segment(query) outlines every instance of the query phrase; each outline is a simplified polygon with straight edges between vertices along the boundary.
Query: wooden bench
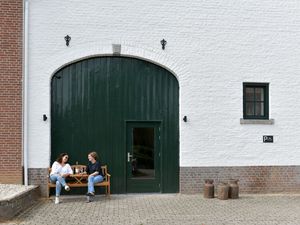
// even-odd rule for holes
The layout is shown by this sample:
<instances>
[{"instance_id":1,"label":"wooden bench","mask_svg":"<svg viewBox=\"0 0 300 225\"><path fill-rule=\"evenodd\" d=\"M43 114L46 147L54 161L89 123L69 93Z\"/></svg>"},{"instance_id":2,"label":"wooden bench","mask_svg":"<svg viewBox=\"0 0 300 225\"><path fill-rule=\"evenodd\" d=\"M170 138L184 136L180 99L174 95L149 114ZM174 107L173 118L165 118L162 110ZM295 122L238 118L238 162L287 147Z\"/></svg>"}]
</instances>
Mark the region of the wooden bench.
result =
<instances>
[{"instance_id":1,"label":"wooden bench","mask_svg":"<svg viewBox=\"0 0 300 225\"><path fill-rule=\"evenodd\" d=\"M102 168L102 174L104 175L104 179L101 183L97 183L93 186L105 187L106 188L105 190L106 196L110 198L110 179L111 175L108 173L107 169L107 165L104 165L100 168ZM66 181L69 187L87 187L88 183L87 184L87 179L88 175L84 175L83 174L82 179L67 178ZM50 188L55 188L56 186L56 184L51 182L50 179L51 168L49 168L48 179L48 185L47 192L48 190L47 196L50 197ZM73 171L79 170L77 171L86 171L86 166L84 165L71 165Z\"/></svg>"}]
</instances>

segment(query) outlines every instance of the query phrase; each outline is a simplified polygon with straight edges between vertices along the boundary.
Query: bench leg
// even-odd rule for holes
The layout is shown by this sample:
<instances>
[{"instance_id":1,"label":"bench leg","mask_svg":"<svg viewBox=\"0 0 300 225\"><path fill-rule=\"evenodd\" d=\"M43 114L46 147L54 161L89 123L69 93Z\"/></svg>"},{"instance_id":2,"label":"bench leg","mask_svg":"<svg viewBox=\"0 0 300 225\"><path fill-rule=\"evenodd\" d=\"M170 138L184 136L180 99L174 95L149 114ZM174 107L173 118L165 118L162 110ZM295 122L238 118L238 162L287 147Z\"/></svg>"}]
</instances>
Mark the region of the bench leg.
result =
<instances>
[{"instance_id":1,"label":"bench leg","mask_svg":"<svg viewBox=\"0 0 300 225\"><path fill-rule=\"evenodd\" d=\"M109 184L106 188L106 194L108 194L109 199L110 197L110 186Z\"/></svg>"}]
</instances>

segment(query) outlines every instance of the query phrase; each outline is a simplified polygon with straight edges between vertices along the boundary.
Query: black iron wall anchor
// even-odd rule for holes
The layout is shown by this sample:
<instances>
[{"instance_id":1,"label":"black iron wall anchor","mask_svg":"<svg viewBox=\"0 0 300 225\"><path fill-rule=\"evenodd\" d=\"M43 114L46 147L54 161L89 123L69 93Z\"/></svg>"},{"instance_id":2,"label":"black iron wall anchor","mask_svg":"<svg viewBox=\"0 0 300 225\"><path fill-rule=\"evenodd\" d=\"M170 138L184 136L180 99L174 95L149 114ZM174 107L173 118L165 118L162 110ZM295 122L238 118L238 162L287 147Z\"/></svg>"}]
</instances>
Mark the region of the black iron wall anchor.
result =
<instances>
[{"instance_id":1,"label":"black iron wall anchor","mask_svg":"<svg viewBox=\"0 0 300 225\"><path fill-rule=\"evenodd\" d=\"M71 37L68 35L64 37L64 38L66 42L66 46L69 46L70 40L71 42Z\"/></svg>"},{"instance_id":2,"label":"black iron wall anchor","mask_svg":"<svg viewBox=\"0 0 300 225\"><path fill-rule=\"evenodd\" d=\"M161 41L162 49L165 50L165 45L166 47L167 41L164 39L162 39Z\"/></svg>"},{"instance_id":3,"label":"black iron wall anchor","mask_svg":"<svg viewBox=\"0 0 300 225\"><path fill-rule=\"evenodd\" d=\"M61 76L60 76L56 74L53 76L53 77L57 79L61 79Z\"/></svg>"},{"instance_id":4,"label":"black iron wall anchor","mask_svg":"<svg viewBox=\"0 0 300 225\"><path fill-rule=\"evenodd\" d=\"M183 119L184 122L187 122L187 116L184 116Z\"/></svg>"},{"instance_id":5,"label":"black iron wall anchor","mask_svg":"<svg viewBox=\"0 0 300 225\"><path fill-rule=\"evenodd\" d=\"M46 121L47 119L47 118L46 114L43 114L43 121Z\"/></svg>"}]
</instances>

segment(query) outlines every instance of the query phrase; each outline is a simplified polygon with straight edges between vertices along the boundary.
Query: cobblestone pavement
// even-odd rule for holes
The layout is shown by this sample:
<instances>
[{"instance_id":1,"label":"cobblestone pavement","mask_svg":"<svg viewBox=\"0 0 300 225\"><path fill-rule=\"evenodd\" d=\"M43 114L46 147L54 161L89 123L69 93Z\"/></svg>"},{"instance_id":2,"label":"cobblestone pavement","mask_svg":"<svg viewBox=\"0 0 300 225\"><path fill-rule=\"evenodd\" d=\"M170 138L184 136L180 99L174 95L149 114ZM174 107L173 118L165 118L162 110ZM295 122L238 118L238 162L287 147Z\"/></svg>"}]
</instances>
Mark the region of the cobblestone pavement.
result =
<instances>
[{"instance_id":1,"label":"cobblestone pavement","mask_svg":"<svg viewBox=\"0 0 300 225\"><path fill-rule=\"evenodd\" d=\"M81 196L60 197L64 201L58 205L54 205L53 200L44 200L22 214L18 216L15 220L5 223L7 225L31 225L35 224L39 225L56 224L72 225L76 224L85 225L105 224L120 225L157 225L161 224L182 225L230 225L241 224L250 225L254 224L283 225L296 225L300 224L300 195L242 195L240 199L232 200L205 199L200 195L166 194L129 194L127 195L112 195L110 200L103 196L97 196L93 202L89 203L85 203L85 197Z\"/></svg>"}]
</instances>

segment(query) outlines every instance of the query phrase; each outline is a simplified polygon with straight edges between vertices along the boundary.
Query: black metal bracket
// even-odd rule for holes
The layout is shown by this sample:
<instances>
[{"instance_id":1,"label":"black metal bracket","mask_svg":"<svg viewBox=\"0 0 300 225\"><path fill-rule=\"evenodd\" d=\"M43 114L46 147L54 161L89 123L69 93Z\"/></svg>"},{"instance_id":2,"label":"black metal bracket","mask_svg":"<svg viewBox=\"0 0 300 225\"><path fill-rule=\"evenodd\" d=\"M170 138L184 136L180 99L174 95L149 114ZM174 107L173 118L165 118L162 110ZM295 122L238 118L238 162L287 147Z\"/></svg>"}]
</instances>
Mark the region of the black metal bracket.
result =
<instances>
[{"instance_id":1,"label":"black metal bracket","mask_svg":"<svg viewBox=\"0 0 300 225\"><path fill-rule=\"evenodd\" d=\"M47 119L47 118L46 114L43 114L43 121L46 121Z\"/></svg>"},{"instance_id":2,"label":"black metal bracket","mask_svg":"<svg viewBox=\"0 0 300 225\"><path fill-rule=\"evenodd\" d=\"M53 77L57 79L61 79L61 76L60 76L56 74L53 76Z\"/></svg>"},{"instance_id":3,"label":"black metal bracket","mask_svg":"<svg viewBox=\"0 0 300 225\"><path fill-rule=\"evenodd\" d=\"M167 43L168 42L164 39L161 40L162 49L164 50Z\"/></svg>"},{"instance_id":4,"label":"black metal bracket","mask_svg":"<svg viewBox=\"0 0 300 225\"><path fill-rule=\"evenodd\" d=\"M71 37L68 35L64 37L64 38L66 42L66 46L69 46L70 40L71 42Z\"/></svg>"},{"instance_id":5,"label":"black metal bracket","mask_svg":"<svg viewBox=\"0 0 300 225\"><path fill-rule=\"evenodd\" d=\"M184 122L187 122L187 116L184 116L183 119Z\"/></svg>"}]
</instances>

